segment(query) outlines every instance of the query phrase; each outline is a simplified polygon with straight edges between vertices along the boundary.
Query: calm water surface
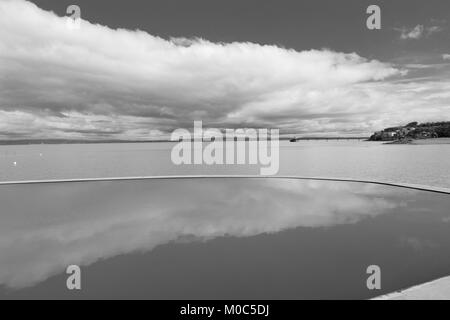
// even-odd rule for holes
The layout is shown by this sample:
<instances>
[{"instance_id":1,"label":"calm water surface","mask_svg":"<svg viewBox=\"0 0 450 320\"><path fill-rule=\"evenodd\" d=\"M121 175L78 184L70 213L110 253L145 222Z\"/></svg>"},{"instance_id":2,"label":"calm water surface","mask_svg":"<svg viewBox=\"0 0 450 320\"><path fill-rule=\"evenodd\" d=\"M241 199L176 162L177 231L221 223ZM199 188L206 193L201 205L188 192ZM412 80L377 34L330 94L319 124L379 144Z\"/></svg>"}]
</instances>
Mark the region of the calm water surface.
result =
<instances>
[{"instance_id":1,"label":"calm water surface","mask_svg":"<svg viewBox=\"0 0 450 320\"><path fill-rule=\"evenodd\" d=\"M218 166L194 165L177 166L171 163L170 154L173 143L130 143L128 144L100 144L52 145L0 146L0 181L48 179L92 178L130 176L201 174L259 174L259 166L239 165L222 165ZM450 188L450 145L385 145L375 142L353 141L308 141L293 143L281 141L279 174L305 176L362 179L419 184Z\"/></svg>"},{"instance_id":2,"label":"calm water surface","mask_svg":"<svg viewBox=\"0 0 450 320\"><path fill-rule=\"evenodd\" d=\"M269 299L368 298L448 275L450 270L450 195L368 184L284 179L201 178L197 179L182 179L7 185L0 186L0 298L90 298ZM67 291L65 268L71 264L82 265L82 291ZM372 291L366 288L366 268L373 264L380 266L382 273L382 290Z\"/></svg>"}]
</instances>

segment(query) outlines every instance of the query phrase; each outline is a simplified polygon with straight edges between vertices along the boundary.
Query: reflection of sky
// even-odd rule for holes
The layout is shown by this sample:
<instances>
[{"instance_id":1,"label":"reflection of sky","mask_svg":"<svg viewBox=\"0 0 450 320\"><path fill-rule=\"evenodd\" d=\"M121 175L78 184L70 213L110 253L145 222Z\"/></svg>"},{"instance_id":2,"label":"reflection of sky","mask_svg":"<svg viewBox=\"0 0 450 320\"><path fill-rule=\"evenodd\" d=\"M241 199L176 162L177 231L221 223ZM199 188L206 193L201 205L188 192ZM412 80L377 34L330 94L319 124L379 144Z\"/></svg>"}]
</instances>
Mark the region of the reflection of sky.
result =
<instances>
[{"instance_id":1,"label":"reflection of sky","mask_svg":"<svg viewBox=\"0 0 450 320\"><path fill-rule=\"evenodd\" d=\"M7 186L0 186L1 219L0 230L0 284L12 287L21 287L34 284L63 271L69 264L88 265L102 259L136 251L148 251L161 244L180 239L209 239L222 236L244 237L265 233L273 233L290 228L301 227L328 227L340 224L355 223L365 218L378 215L406 204L395 197L387 197L383 188L372 185L293 180L237 179L220 180L208 179L190 180L125 181Z\"/></svg>"}]
</instances>

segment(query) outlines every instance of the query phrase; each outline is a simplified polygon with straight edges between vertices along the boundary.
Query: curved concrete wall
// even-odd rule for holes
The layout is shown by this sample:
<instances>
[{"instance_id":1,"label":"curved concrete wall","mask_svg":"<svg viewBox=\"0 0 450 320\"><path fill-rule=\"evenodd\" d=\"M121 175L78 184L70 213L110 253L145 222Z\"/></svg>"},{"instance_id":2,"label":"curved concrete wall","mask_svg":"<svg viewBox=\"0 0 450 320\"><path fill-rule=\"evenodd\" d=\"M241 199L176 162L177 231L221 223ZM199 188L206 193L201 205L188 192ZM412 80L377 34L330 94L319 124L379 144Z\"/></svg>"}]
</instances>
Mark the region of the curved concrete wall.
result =
<instances>
[{"instance_id":1,"label":"curved concrete wall","mask_svg":"<svg viewBox=\"0 0 450 320\"><path fill-rule=\"evenodd\" d=\"M148 176L126 177L95 178L77 179L40 180L8 181L0 182L0 185L34 184L53 183L85 182L96 181L120 181L160 179L191 179L214 178L248 178L271 179L291 179L306 180L329 181L360 183L367 183L374 184L397 187L412 189L416 190L434 192L446 194L450 194L450 188L437 187L424 185L380 181L362 180L347 178L314 177L292 176L272 176L250 175L184 175L182 176Z\"/></svg>"}]
</instances>

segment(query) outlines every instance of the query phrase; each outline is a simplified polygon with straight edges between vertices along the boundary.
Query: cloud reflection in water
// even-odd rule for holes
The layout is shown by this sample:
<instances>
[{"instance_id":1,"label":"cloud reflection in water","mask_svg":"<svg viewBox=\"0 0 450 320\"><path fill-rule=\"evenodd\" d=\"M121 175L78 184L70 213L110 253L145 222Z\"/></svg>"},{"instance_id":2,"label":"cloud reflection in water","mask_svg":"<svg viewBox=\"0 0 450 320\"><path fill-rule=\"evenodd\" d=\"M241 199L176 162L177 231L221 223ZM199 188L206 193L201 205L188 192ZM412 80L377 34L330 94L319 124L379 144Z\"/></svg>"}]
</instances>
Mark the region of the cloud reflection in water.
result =
<instances>
[{"instance_id":1,"label":"cloud reflection in water","mask_svg":"<svg viewBox=\"0 0 450 320\"><path fill-rule=\"evenodd\" d=\"M70 264L89 265L101 259L138 251L149 251L159 245L182 239L210 239L223 236L245 237L266 233L274 233L291 228L302 227L329 227L340 224L356 223L365 218L382 214L405 203L395 197L384 197L383 188L374 185L336 182L326 182L282 179L171 179L159 180L122 181L0 186L0 285L17 288L33 285L63 271Z\"/></svg>"}]
</instances>

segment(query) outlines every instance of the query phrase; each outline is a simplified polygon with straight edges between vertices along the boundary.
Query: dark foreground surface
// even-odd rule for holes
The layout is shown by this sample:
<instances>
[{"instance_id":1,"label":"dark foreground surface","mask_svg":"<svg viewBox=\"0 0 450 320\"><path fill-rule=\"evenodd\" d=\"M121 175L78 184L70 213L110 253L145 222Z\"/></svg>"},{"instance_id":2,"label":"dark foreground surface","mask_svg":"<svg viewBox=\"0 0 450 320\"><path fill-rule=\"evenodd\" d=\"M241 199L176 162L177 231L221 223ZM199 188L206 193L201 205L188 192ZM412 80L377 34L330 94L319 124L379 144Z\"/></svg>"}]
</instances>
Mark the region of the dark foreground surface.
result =
<instances>
[{"instance_id":1,"label":"dark foreground surface","mask_svg":"<svg viewBox=\"0 0 450 320\"><path fill-rule=\"evenodd\" d=\"M283 179L202 179L128 181L9 185L0 186L0 299L53 298L62 299L95 298L180 299L365 299L449 275L450 269L450 195L357 183L307 181ZM82 290L68 291L66 267L73 264L81 266ZM369 276L366 272L369 265L378 265L381 271L381 290L368 290L366 283Z\"/></svg>"}]
</instances>

